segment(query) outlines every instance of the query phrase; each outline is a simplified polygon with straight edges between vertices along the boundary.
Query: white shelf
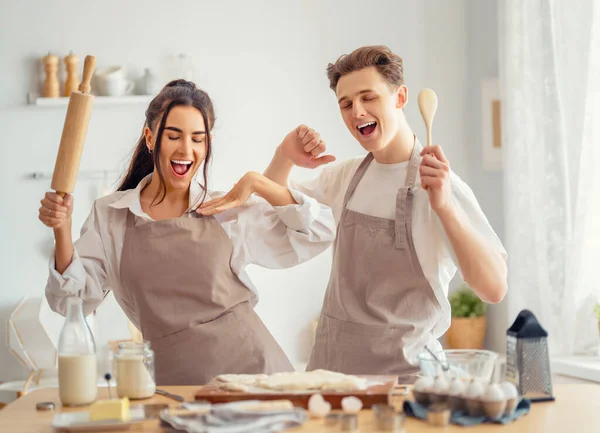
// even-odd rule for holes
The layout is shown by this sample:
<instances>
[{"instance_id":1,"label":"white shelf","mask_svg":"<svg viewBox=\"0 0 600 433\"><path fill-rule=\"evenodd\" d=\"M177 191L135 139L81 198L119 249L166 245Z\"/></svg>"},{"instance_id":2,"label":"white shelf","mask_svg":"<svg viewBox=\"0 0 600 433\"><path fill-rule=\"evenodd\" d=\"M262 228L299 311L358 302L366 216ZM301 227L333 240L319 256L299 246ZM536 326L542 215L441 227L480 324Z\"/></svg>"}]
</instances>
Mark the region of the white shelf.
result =
<instances>
[{"instance_id":1,"label":"white shelf","mask_svg":"<svg viewBox=\"0 0 600 433\"><path fill-rule=\"evenodd\" d=\"M596 356L557 356L551 358L551 363L552 373L576 378L588 381L600 382L600 357Z\"/></svg>"},{"instance_id":2,"label":"white shelf","mask_svg":"<svg viewBox=\"0 0 600 433\"><path fill-rule=\"evenodd\" d=\"M108 105L112 106L133 105L148 105L155 95L132 95L130 96L115 97L103 96L95 96L94 101L94 105ZM28 94L28 104L43 107L60 107L67 106L69 101L68 97L49 98L41 97L38 95L32 94Z\"/></svg>"}]
</instances>

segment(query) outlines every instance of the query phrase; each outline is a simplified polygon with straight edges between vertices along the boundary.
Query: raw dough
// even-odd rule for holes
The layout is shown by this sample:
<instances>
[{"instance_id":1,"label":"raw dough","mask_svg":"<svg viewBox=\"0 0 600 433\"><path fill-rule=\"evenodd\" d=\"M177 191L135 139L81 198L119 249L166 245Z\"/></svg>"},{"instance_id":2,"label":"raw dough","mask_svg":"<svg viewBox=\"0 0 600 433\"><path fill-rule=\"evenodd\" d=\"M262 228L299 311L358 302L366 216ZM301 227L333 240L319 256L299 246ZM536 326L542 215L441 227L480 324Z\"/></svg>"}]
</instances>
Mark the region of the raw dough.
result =
<instances>
[{"instance_id":1,"label":"raw dough","mask_svg":"<svg viewBox=\"0 0 600 433\"><path fill-rule=\"evenodd\" d=\"M218 387L223 390L229 391L240 392L249 392L251 388L247 385L242 383L230 382L223 382L218 384Z\"/></svg>"},{"instance_id":2,"label":"raw dough","mask_svg":"<svg viewBox=\"0 0 600 433\"><path fill-rule=\"evenodd\" d=\"M284 392L287 391L307 391L314 390L334 392L340 392L362 390L367 389L367 383L366 379L326 370L316 370L307 372L291 372L275 373L271 375L260 374L256 375L239 374L241 375L229 374L217 376L215 380L219 387L227 390L247 392L252 388L258 388L268 390Z\"/></svg>"},{"instance_id":3,"label":"raw dough","mask_svg":"<svg viewBox=\"0 0 600 433\"><path fill-rule=\"evenodd\" d=\"M254 384L257 380L269 377L265 374L259 374L255 375L251 374L223 374L216 377L215 380L219 382L244 384L249 385Z\"/></svg>"}]
</instances>

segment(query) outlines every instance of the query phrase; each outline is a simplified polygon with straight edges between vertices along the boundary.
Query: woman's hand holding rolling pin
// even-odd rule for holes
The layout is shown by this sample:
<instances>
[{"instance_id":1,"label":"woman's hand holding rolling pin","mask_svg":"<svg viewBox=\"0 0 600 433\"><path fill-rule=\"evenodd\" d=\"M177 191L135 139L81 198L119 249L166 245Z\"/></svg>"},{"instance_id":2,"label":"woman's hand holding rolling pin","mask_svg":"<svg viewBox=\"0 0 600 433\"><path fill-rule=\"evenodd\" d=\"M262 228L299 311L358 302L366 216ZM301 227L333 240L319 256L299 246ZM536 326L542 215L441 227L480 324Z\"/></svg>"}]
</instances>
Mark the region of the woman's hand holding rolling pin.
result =
<instances>
[{"instance_id":1,"label":"woman's hand holding rolling pin","mask_svg":"<svg viewBox=\"0 0 600 433\"><path fill-rule=\"evenodd\" d=\"M68 194L63 197L53 192L47 192L41 202L41 206L39 210L39 219L47 226L56 230L66 228L70 229L72 210L73 212L73 199L72 195Z\"/></svg>"}]
</instances>

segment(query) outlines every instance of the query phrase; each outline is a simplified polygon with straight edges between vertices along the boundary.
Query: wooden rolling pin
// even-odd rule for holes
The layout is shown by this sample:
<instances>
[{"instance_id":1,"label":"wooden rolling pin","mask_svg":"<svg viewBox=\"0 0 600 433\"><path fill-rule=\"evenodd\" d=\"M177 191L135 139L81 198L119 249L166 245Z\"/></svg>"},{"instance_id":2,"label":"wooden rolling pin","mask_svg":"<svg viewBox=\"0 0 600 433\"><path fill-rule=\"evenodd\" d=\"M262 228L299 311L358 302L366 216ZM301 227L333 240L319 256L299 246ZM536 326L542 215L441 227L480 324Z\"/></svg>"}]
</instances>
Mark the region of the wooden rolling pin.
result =
<instances>
[{"instance_id":1,"label":"wooden rolling pin","mask_svg":"<svg viewBox=\"0 0 600 433\"><path fill-rule=\"evenodd\" d=\"M95 67L95 57L86 55L82 79L78 89L71 92L65 119L51 184L51 188L63 197L68 193L72 193L74 189L91 114L94 96L89 93L91 88L90 83Z\"/></svg>"}]
</instances>

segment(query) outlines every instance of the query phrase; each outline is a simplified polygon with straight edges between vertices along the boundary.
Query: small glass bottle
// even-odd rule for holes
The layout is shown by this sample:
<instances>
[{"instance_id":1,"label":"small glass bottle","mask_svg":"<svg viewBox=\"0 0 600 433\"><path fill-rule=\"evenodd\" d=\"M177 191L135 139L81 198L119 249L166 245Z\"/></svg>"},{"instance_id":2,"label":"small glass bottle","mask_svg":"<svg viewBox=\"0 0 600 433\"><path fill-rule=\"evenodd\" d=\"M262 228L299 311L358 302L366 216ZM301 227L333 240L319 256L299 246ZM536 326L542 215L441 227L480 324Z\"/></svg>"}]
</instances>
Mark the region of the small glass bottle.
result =
<instances>
[{"instance_id":1,"label":"small glass bottle","mask_svg":"<svg viewBox=\"0 0 600 433\"><path fill-rule=\"evenodd\" d=\"M97 397L97 385L98 381L96 348L93 336L83 314L82 299L78 297L69 297L67 301L67 312L64 325L59 338L58 351L58 364L59 396L62 404L66 406L79 406L93 403Z\"/></svg>"},{"instance_id":2,"label":"small glass bottle","mask_svg":"<svg viewBox=\"0 0 600 433\"><path fill-rule=\"evenodd\" d=\"M181 74L181 77L189 81L194 81L194 72L195 72L193 63L191 58L184 54L179 54L179 62Z\"/></svg>"},{"instance_id":3,"label":"small glass bottle","mask_svg":"<svg viewBox=\"0 0 600 433\"><path fill-rule=\"evenodd\" d=\"M115 357L117 390L117 394L120 398L127 397L130 399L142 399L151 397L154 395L156 388L155 384L154 353L150 347L150 342L145 341L143 342L122 342L118 344L118 349Z\"/></svg>"},{"instance_id":4,"label":"small glass bottle","mask_svg":"<svg viewBox=\"0 0 600 433\"><path fill-rule=\"evenodd\" d=\"M153 72L149 68L145 68L143 76L141 82L142 83L141 90L141 94L146 95L154 95L159 92L157 92L157 78Z\"/></svg>"}]
</instances>

